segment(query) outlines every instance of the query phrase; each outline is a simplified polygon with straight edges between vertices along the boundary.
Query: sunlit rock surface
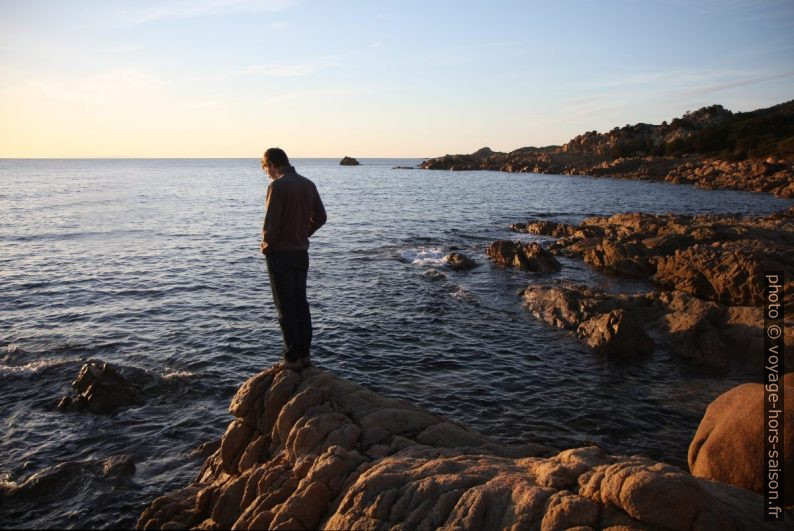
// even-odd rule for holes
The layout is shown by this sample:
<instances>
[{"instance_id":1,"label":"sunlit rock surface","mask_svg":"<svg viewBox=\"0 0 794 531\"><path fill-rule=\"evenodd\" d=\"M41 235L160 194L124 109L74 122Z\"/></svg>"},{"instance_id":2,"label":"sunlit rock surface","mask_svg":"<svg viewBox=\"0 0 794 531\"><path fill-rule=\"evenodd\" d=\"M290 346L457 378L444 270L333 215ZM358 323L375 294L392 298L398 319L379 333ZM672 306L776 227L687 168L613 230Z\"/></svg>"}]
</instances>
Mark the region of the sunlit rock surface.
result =
<instances>
[{"instance_id":1,"label":"sunlit rock surface","mask_svg":"<svg viewBox=\"0 0 794 531\"><path fill-rule=\"evenodd\" d=\"M764 455L764 386L759 383L747 383L733 388L719 396L709 405L689 448L688 457L689 467L693 475L732 484L763 493L764 489L764 466L770 456ZM779 405L775 420L784 426L784 432L778 433L776 445L778 455L779 469L784 469L790 475L794 462L794 372L790 372L777 384L781 387L785 386L783 393L785 402ZM790 487L792 479L786 478L784 505L794 505L794 493Z\"/></svg>"},{"instance_id":2,"label":"sunlit rock surface","mask_svg":"<svg viewBox=\"0 0 794 531\"><path fill-rule=\"evenodd\" d=\"M487 256L496 263L503 266L512 267L534 272L542 273L555 272L561 270L561 265L552 254L536 242L526 243L504 240L498 240L489 245L486 251Z\"/></svg>"},{"instance_id":3,"label":"sunlit rock surface","mask_svg":"<svg viewBox=\"0 0 794 531\"><path fill-rule=\"evenodd\" d=\"M761 217L629 213L587 218L577 226L545 220L510 225L514 231L558 238L547 246L552 254L583 260L589 266L613 275L647 278L656 284L656 290L635 296L609 295L586 287L569 284L530 284L523 293L525 305L535 316L552 325L571 330L595 349L607 352L629 351L646 352L651 349L647 341L635 342L634 337L643 335L637 327L655 331L662 335L671 352L683 358L715 367L726 366L735 361L758 364L763 352L763 320L764 272L777 271L783 272L781 298L785 308L785 342L794 343L794 208L785 211ZM790 348L786 355L787 363L794 363L794 354ZM620 323L629 323L624 329L631 334L618 333ZM623 316L607 313L625 309Z\"/></svg>"},{"instance_id":4,"label":"sunlit rock surface","mask_svg":"<svg viewBox=\"0 0 794 531\"><path fill-rule=\"evenodd\" d=\"M217 451L207 459L195 483L154 500L138 520L138 528L263 529L430 529L441 527L460 529L561 529L582 526L593 528L747 529L767 526L761 519L762 497L750 491L697 478L675 467L639 457L611 456L595 446L558 451L534 444L507 446L401 400L388 398L315 368L298 373L273 367L254 376L242 385L229 408L234 417Z\"/></svg>"}]
</instances>

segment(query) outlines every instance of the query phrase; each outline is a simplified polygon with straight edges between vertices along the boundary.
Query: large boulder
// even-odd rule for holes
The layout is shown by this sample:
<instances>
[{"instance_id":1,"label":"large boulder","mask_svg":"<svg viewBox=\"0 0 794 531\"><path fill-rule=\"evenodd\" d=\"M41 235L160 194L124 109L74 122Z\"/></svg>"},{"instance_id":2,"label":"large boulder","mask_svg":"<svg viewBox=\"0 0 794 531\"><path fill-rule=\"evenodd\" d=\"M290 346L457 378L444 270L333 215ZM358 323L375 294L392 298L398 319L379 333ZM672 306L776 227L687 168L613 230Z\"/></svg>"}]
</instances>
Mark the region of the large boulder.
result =
<instances>
[{"instance_id":1,"label":"large boulder","mask_svg":"<svg viewBox=\"0 0 794 531\"><path fill-rule=\"evenodd\" d=\"M763 356L763 317L756 306L728 306L700 299L682 291L653 291L643 294L616 294L565 281L555 281L547 284L530 284L521 293L525 309L547 324L569 330L595 350L610 354L648 353L654 350L654 342L650 337L649 331L676 356L682 359L717 370L727 370L733 367L759 367ZM794 323L787 319L784 328L785 344L794 344ZM794 367L794 349L787 349L784 362Z\"/></svg>"},{"instance_id":2,"label":"large boulder","mask_svg":"<svg viewBox=\"0 0 794 531\"><path fill-rule=\"evenodd\" d=\"M760 493L764 493L764 465L769 458L764 452L764 404L765 394L764 385L757 383L746 383L733 388L716 398L708 407L689 448L688 455L689 468L693 475L735 485ZM782 382L785 403L779 406L780 424L784 425L785 431L779 435L777 447L783 469L790 473L794 464L794 373L789 372L783 377ZM794 489L786 487L784 505L794 505Z\"/></svg>"},{"instance_id":3,"label":"large boulder","mask_svg":"<svg viewBox=\"0 0 794 531\"><path fill-rule=\"evenodd\" d=\"M487 248L486 253L495 263L502 265L540 273L555 272L561 270L561 265L552 254L536 242L526 243L504 240L497 240Z\"/></svg>"},{"instance_id":4,"label":"large boulder","mask_svg":"<svg viewBox=\"0 0 794 531\"><path fill-rule=\"evenodd\" d=\"M537 318L553 326L570 330L576 330L583 322L618 308L620 304L617 297L611 296L600 290L568 282L556 282L548 285L538 284L529 284L521 294L523 298L525 308Z\"/></svg>"},{"instance_id":5,"label":"large boulder","mask_svg":"<svg viewBox=\"0 0 794 531\"><path fill-rule=\"evenodd\" d=\"M296 372L275 367L249 378L235 396L229 409L234 417L217 451L207 459L195 483L154 500L142 513L137 528L264 529L360 529L381 528L434 529L439 527L466 530L513 528L519 529L614 528L727 529L774 528L761 520L761 495L697 478L677 468L639 457L613 456L594 446L558 451L531 443L509 447L406 402L384 397L315 368Z\"/></svg>"}]
</instances>

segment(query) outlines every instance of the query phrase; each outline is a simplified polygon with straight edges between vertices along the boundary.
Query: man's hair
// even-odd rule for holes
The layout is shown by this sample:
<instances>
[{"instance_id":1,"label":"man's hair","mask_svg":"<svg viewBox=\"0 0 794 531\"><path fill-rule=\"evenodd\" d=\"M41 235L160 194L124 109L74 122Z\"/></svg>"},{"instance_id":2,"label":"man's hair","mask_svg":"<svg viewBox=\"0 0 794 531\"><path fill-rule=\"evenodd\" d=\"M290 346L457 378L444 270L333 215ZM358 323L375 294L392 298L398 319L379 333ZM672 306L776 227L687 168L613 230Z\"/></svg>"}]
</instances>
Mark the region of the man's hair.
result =
<instances>
[{"instance_id":1,"label":"man's hair","mask_svg":"<svg viewBox=\"0 0 794 531\"><path fill-rule=\"evenodd\" d=\"M264 158L265 166L268 162L273 164L276 168L284 168L290 166L289 160L286 154L282 149L276 147L274 148L270 148L265 151Z\"/></svg>"}]
</instances>

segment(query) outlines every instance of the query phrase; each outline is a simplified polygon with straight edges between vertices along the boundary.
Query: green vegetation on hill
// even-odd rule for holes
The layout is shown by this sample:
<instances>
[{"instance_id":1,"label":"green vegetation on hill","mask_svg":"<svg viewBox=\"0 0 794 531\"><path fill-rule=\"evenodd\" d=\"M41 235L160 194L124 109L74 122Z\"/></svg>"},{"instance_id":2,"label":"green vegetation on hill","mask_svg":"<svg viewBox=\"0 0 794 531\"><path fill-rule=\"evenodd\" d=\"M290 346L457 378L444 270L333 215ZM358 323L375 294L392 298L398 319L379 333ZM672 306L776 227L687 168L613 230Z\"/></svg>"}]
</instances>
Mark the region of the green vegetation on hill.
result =
<instances>
[{"instance_id":1,"label":"green vegetation on hill","mask_svg":"<svg viewBox=\"0 0 794 531\"><path fill-rule=\"evenodd\" d=\"M687 115L672 122L670 126L694 129L689 137L676 139L665 145L664 155L678 156L692 153L709 154L730 160L743 160L749 158L760 158L771 156L787 159L794 157L794 100L765 109L733 114L725 120L697 129ZM721 106L713 106L700 110L713 109Z\"/></svg>"}]
</instances>

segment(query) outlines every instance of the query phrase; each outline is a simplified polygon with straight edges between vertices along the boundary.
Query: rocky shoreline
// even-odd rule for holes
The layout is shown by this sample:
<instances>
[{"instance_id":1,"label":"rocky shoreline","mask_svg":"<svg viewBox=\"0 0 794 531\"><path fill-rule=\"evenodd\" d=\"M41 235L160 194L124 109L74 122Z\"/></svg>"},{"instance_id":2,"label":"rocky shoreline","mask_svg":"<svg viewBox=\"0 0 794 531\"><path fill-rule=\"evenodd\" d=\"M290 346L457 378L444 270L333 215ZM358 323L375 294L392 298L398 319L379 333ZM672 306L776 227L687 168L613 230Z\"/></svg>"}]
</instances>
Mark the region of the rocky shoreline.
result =
<instances>
[{"instance_id":1,"label":"rocky shoreline","mask_svg":"<svg viewBox=\"0 0 794 531\"><path fill-rule=\"evenodd\" d=\"M471 154L447 155L426 160L419 165L423 169L460 171L479 170L566 175L580 175L689 184L708 189L729 189L770 193L783 198L794 198L794 125L794 100L768 109L735 114L717 105L703 108L661 125L639 124L616 128L606 133L588 132L578 136L562 146L527 147L508 152L495 152L486 147Z\"/></svg>"},{"instance_id":2,"label":"rocky shoreline","mask_svg":"<svg viewBox=\"0 0 794 531\"><path fill-rule=\"evenodd\" d=\"M482 150L470 155L447 155L421 162L420 169L462 171L481 170L500 171L514 173L536 173L560 175L573 175L667 182L678 184L689 184L706 189L727 189L770 193L781 198L794 198L794 164L772 157L756 160L735 162L709 157L689 156L677 158L646 156L610 159L594 156L571 154L561 151L537 152L491 152L486 148L491 153L486 156L477 156Z\"/></svg>"},{"instance_id":3,"label":"rocky shoreline","mask_svg":"<svg viewBox=\"0 0 794 531\"><path fill-rule=\"evenodd\" d=\"M675 467L636 456L613 456L595 446L560 450L530 443L510 447L401 400L388 398L316 368L296 372L275 366L252 377L241 386L229 408L234 417L217 449L206 461L194 483L154 500L142 513L136 527L143 529L352 529L356 528L559 529L576 527L638 529L775 529L778 525L762 521L763 496L748 490L691 475ZM696 455L709 435L705 432L698 441Z\"/></svg>"},{"instance_id":4,"label":"rocky shoreline","mask_svg":"<svg viewBox=\"0 0 794 531\"><path fill-rule=\"evenodd\" d=\"M512 224L512 231L556 238L547 244L549 254L582 260L595 269L614 275L648 278L657 288L643 295L610 295L588 287L569 283L532 283L522 293L526 308L547 324L570 330L596 350L611 354L634 355L654 351L651 334L665 341L674 355L716 368L728 368L734 365L758 365L763 351L762 312L764 271L783 271L785 278L783 299L786 316L786 342L794 341L794 208L763 217L658 215L631 213L589 218L577 226L543 220ZM785 361L794 365L794 354L787 352Z\"/></svg>"}]
</instances>

